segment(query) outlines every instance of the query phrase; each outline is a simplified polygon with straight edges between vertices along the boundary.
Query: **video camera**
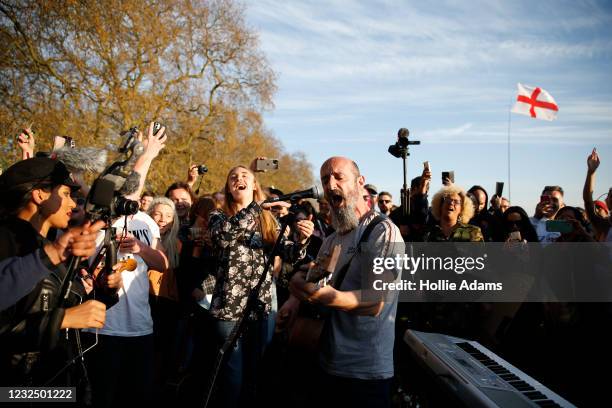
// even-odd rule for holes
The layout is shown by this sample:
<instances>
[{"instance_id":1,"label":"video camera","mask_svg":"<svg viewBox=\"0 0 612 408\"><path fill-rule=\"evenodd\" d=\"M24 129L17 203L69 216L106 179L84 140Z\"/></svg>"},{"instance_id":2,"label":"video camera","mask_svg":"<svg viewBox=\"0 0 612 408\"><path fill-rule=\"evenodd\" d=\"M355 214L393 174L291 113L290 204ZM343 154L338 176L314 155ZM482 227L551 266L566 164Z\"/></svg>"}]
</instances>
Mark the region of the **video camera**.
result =
<instances>
[{"instance_id":1,"label":"video camera","mask_svg":"<svg viewBox=\"0 0 612 408\"><path fill-rule=\"evenodd\" d=\"M128 170L144 149L137 137L138 133L138 127L132 127L127 131L121 133L126 139L118 151L123 156L106 168L94 182L87 198L85 209L89 217L93 221L101 219L108 221L115 217L136 214L139 209L139 202L127 199L123 196L131 194L137 190L140 182L140 175L136 172Z\"/></svg>"},{"instance_id":2,"label":"video camera","mask_svg":"<svg viewBox=\"0 0 612 408\"><path fill-rule=\"evenodd\" d=\"M396 143L388 147L388 152L396 158L400 158L405 157L408 153L408 146L420 144L420 141L409 141L409 131L405 128L401 128L398 132L397 139Z\"/></svg>"}]
</instances>

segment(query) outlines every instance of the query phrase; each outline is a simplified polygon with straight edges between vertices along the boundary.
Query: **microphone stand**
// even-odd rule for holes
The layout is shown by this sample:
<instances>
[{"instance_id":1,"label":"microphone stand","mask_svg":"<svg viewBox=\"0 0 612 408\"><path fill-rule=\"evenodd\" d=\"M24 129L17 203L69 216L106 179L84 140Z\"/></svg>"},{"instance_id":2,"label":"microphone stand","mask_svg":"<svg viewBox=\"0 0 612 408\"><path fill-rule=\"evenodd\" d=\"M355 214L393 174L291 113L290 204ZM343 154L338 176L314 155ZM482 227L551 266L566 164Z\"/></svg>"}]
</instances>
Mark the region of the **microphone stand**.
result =
<instances>
[{"instance_id":1,"label":"microphone stand","mask_svg":"<svg viewBox=\"0 0 612 408\"><path fill-rule=\"evenodd\" d=\"M294 219L294 214L291 212L280 219L281 227L279 234L271 252L267 260L263 271L259 277L257 284L250 290L247 301L240 318L233 328L230 334L222 346L218 351L217 356L208 388L203 401L204 408L207 408L215 391L216 387L217 378L222 366L229 358L237 342L244 332L247 326L248 319L252 313L262 313L265 306L259 299L259 293L264 282L268 272L273 264L288 226Z\"/></svg>"}]
</instances>

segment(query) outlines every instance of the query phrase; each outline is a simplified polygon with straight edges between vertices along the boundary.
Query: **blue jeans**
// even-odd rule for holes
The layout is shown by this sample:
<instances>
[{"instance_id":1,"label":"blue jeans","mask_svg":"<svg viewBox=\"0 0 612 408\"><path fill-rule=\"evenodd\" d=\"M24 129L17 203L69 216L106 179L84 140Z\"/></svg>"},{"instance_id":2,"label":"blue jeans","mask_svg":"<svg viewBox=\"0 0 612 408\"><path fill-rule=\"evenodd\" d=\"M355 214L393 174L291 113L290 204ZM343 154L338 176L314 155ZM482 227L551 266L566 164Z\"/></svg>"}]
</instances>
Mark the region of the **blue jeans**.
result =
<instances>
[{"instance_id":1,"label":"blue jeans","mask_svg":"<svg viewBox=\"0 0 612 408\"><path fill-rule=\"evenodd\" d=\"M256 397L256 389L257 373L265 348L271 339L269 332L268 318L255 321L249 321L245 332L237 342L235 347L226 358L226 362L222 368L218 380L218 386L216 394L220 407L237 407L241 404L252 404ZM216 335L220 346L227 339L237 322L216 320Z\"/></svg>"}]
</instances>

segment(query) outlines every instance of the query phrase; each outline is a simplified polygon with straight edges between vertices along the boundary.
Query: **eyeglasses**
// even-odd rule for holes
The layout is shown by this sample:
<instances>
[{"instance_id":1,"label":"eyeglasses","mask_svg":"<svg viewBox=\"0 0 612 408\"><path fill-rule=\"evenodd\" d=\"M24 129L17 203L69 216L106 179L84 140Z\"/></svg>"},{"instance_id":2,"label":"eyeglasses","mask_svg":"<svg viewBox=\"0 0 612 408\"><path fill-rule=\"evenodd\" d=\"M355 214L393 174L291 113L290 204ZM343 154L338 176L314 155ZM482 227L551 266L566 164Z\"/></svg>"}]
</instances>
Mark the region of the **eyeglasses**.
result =
<instances>
[{"instance_id":1,"label":"eyeglasses","mask_svg":"<svg viewBox=\"0 0 612 408\"><path fill-rule=\"evenodd\" d=\"M391 200L383 200L379 199L378 202L381 202L385 204L391 203Z\"/></svg>"},{"instance_id":2,"label":"eyeglasses","mask_svg":"<svg viewBox=\"0 0 612 408\"><path fill-rule=\"evenodd\" d=\"M453 204L455 206L460 206L462 205L462 201L457 199L452 199L448 197L444 197L444 202L445 202L449 204Z\"/></svg>"}]
</instances>

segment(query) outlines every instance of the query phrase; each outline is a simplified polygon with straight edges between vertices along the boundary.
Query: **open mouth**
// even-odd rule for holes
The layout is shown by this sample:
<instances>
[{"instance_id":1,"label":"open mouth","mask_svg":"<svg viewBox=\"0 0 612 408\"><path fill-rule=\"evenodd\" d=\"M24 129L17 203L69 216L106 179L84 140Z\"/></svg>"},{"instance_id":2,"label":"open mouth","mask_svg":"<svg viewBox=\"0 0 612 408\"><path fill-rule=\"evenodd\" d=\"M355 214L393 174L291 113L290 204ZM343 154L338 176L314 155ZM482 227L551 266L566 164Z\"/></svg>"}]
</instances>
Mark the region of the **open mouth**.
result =
<instances>
[{"instance_id":1,"label":"open mouth","mask_svg":"<svg viewBox=\"0 0 612 408\"><path fill-rule=\"evenodd\" d=\"M343 195L339 193L335 192L332 192L330 196L330 201L333 206L339 206L343 203L344 199Z\"/></svg>"},{"instance_id":2,"label":"open mouth","mask_svg":"<svg viewBox=\"0 0 612 408\"><path fill-rule=\"evenodd\" d=\"M236 189L240 191L246 190L246 185L239 184L241 185L238 185Z\"/></svg>"}]
</instances>

